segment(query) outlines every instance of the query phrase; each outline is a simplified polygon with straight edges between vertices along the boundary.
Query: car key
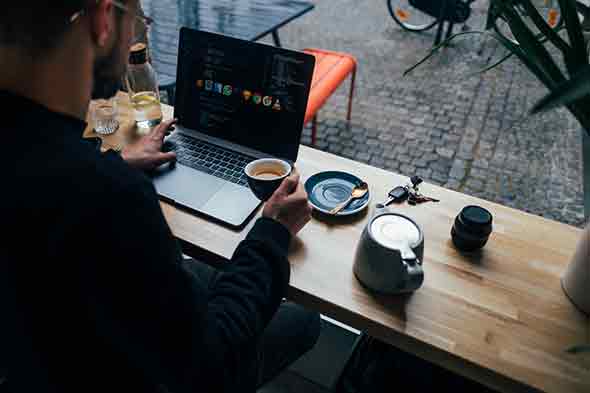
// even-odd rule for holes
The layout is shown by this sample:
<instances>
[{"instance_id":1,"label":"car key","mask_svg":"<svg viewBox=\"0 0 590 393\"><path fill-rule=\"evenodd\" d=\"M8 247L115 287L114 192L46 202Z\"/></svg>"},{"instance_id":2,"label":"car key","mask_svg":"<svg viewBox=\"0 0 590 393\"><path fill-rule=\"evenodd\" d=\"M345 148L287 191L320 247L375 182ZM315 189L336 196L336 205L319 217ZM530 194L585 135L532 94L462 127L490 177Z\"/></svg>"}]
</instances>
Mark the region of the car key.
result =
<instances>
[{"instance_id":1,"label":"car key","mask_svg":"<svg viewBox=\"0 0 590 393\"><path fill-rule=\"evenodd\" d=\"M418 193L413 193L409 195L408 199L408 203L411 205L415 205L427 202L439 202L441 201L435 198L428 197Z\"/></svg>"},{"instance_id":2,"label":"car key","mask_svg":"<svg viewBox=\"0 0 590 393\"><path fill-rule=\"evenodd\" d=\"M423 179L418 176L412 176L410 179L411 185L412 183L412 189L413 187L416 191L417 190L419 185L423 182Z\"/></svg>"},{"instance_id":3,"label":"car key","mask_svg":"<svg viewBox=\"0 0 590 393\"><path fill-rule=\"evenodd\" d=\"M426 202L440 202L440 200L435 198L424 196L422 194L422 201L419 203Z\"/></svg>"},{"instance_id":4,"label":"car key","mask_svg":"<svg viewBox=\"0 0 590 393\"><path fill-rule=\"evenodd\" d=\"M392 203L393 202L398 202L396 203L402 202L408 198L409 192L406 186L398 186L389 191L387 201L381 204L378 204L377 207L381 208L386 206Z\"/></svg>"}]
</instances>

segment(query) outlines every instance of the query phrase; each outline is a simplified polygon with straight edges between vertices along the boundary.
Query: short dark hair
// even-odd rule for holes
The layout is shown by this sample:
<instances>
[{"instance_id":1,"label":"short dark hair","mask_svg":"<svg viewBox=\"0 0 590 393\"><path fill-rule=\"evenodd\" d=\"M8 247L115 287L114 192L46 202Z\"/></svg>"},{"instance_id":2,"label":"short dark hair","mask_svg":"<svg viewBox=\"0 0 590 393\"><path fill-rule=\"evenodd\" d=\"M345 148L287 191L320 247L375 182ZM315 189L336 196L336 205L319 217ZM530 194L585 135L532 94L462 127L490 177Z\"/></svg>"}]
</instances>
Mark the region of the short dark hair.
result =
<instances>
[{"instance_id":1,"label":"short dark hair","mask_svg":"<svg viewBox=\"0 0 590 393\"><path fill-rule=\"evenodd\" d=\"M85 8L91 2L87 0L68 0L62 1L40 0L7 0L0 13L0 46L16 46L26 49L43 51L55 47L65 32L71 28L69 18L75 13Z\"/></svg>"}]
</instances>

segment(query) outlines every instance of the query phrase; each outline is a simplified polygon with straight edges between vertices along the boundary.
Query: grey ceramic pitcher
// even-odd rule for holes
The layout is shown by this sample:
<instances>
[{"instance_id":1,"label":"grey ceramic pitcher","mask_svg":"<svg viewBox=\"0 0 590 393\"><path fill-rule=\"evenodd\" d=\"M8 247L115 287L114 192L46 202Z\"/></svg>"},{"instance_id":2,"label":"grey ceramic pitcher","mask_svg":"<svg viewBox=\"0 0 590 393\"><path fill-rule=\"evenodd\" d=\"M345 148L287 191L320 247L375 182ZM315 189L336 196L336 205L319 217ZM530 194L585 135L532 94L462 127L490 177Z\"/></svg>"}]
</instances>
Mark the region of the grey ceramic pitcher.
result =
<instances>
[{"instance_id":1,"label":"grey ceramic pitcher","mask_svg":"<svg viewBox=\"0 0 590 393\"><path fill-rule=\"evenodd\" d=\"M356 276L363 285L375 291L392 294L409 292L414 291L422 285L424 278L424 273L422 267L422 262L424 246L424 236L420 227L413 219L398 213L394 213L386 209L379 209L369 221L362 234L356 252L353 270Z\"/></svg>"}]
</instances>

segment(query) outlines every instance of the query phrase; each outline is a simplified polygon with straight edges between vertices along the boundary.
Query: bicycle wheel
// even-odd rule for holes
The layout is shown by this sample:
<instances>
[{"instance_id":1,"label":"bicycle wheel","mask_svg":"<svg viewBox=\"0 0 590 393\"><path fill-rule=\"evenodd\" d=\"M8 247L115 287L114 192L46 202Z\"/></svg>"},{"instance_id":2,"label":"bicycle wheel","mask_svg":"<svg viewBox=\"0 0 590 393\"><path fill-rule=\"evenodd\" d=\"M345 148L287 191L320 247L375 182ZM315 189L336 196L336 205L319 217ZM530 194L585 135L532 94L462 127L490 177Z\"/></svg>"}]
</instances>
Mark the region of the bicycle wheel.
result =
<instances>
[{"instance_id":1,"label":"bicycle wheel","mask_svg":"<svg viewBox=\"0 0 590 393\"><path fill-rule=\"evenodd\" d=\"M424 13L410 5L409 0L389 0L387 1L389 12L394 20L405 30L416 32L427 30L431 28L437 23L437 19Z\"/></svg>"}]
</instances>

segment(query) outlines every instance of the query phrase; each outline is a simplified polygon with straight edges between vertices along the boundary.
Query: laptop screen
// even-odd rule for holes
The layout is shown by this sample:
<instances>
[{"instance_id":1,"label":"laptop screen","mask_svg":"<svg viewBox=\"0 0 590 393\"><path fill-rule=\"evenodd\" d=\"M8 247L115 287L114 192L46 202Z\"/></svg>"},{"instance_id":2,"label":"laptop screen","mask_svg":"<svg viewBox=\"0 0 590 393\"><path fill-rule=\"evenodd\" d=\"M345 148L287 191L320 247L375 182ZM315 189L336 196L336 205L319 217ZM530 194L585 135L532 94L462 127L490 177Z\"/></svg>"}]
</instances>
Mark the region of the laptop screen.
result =
<instances>
[{"instance_id":1,"label":"laptop screen","mask_svg":"<svg viewBox=\"0 0 590 393\"><path fill-rule=\"evenodd\" d=\"M279 157L295 161L297 157L314 64L313 56L302 53L205 32L182 28L180 38L175 115L182 126L219 138L226 140Z\"/></svg>"}]
</instances>

